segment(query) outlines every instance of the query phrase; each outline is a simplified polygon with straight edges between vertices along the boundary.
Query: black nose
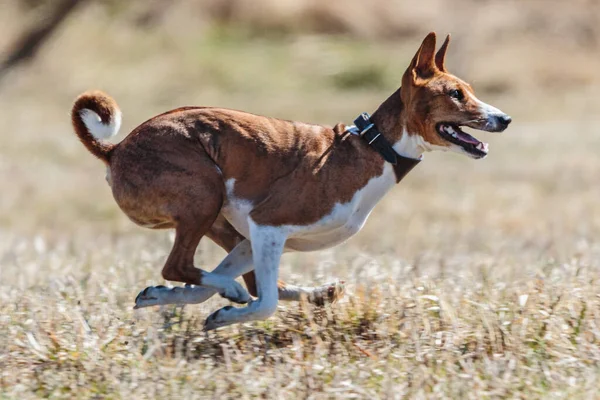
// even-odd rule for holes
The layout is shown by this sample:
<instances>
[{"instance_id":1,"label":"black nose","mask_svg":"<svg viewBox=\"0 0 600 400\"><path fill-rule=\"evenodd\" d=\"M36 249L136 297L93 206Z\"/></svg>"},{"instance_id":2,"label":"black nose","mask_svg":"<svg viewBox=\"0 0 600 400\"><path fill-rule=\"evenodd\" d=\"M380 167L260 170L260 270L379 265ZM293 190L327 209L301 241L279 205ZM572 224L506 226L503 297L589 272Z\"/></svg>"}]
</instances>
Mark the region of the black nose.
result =
<instances>
[{"instance_id":1,"label":"black nose","mask_svg":"<svg viewBox=\"0 0 600 400\"><path fill-rule=\"evenodd\" d=\"M511 117L505 114L503 114L497 117L499 123L505 127L506 127L511 123L512 119Z\"/></svg>"}]
</instances>

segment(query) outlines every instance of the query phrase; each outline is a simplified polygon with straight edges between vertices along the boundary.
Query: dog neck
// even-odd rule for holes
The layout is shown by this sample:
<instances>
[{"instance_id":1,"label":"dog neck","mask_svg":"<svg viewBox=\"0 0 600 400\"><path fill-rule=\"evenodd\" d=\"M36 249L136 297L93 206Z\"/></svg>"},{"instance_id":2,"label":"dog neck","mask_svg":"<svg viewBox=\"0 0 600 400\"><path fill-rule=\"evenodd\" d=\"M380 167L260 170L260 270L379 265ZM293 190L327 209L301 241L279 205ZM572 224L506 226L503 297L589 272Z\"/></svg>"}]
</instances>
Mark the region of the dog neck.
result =
<instances>
[{"instance_id":1,"label":"dog neck","mask_svg":"<svg viewBox=\"0 0 600 400\"><path fill-rule=\"evenodd\" d=\"M396 177L396 183L399 183L421 160L421 158L415 158L407 157L401 154L392 146L383 133L379 130L374 122L367 113L362 113L359 117L355 119L353 126L347 127L344 131L348 131L364 140L370 146L381 155L386 163L392 163ZM406 138L411 138L405 133L395 147L401 149L410 148L411 144L406 145ZM338 131L342 129L342 127L338 127Z\"/></svg>"},{"instance_id":2,"label":"dog neck","mask_svg":"<svg viewBox=\"0 0 600 400\"><path fill-rule=\"evenodd\" d=\"M421 136L413 132L407 132L405 121L405 109L401 97L401 88L400 88L381 104L371 117L373 122L392 145L396 153L404 157L416 159L420 159L425 150L423 145Z\"/></svg>"}]
</instances>

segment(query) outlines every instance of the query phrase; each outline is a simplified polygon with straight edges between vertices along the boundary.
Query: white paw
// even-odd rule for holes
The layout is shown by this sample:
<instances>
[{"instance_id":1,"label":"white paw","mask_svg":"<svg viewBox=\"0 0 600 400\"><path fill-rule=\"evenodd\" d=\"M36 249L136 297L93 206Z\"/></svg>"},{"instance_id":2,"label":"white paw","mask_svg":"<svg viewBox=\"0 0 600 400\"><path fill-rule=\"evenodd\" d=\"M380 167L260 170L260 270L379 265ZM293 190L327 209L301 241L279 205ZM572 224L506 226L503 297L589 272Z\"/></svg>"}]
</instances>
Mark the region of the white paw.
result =
<instances>
[{"instance_id":1,"label":"white paw","mask_svg":"<svg viewBox=\"0 0 600 400\"><path fill-rule=\"evenodd\" d=\"M217 310L208 316L205 322L203 330L208 331L232 324L234 322L226 316L231 310L235 310L235 308L231 306L226 306Z\"/></svg>"},{"instance_id":2,"label":"white paw","mask_svg":"<svg viewBox=\"0 0 600 400\"><path fill-rule=\"evenodd\" d=\"M317 306L323 306L328 303L334 303L342 297L344 293L345 289L345 281L338 281L318 287L311 293L309 294L308 299L309 302Z\"/></svg>"},{"instance_id":3,"label":"white paw","mask_svg":"<svg viewBox=\"0 0 600 400\"><path fill-rule=\"evenodd\" d=\"M223 297L233 302L240 304L244 304L248 303L252 300L249 294L246 289L241 286L238 282L232 281L230 285L227 286L223 289L218 292Z\"/></svg>"},{"instance_id":4,"label":"white paw","mask_svg":"<svg viewBox=\"0 0 600 400\"><path fill-rule=\"evenodd\" d=\"M184 304L183 298L186 292L194 289L191 287L174 287L170 288L162 285L158 286L150 286L141 291L136 297L134 309L137 309L152 306L170 304Z\"/></svg>"}]
</instances>

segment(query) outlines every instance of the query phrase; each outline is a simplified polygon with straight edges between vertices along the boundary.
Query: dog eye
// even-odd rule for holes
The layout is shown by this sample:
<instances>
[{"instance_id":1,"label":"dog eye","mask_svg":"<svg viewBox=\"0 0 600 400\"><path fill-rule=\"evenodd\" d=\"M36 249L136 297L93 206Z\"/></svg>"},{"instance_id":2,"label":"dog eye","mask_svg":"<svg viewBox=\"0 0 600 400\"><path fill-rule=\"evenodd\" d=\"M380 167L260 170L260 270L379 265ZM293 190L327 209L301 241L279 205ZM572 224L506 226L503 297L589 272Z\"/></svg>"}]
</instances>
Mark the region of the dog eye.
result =
<instances>
[{"instance_id":1,"label":"dog eye","mask_svg":"<svg viewBox=\"0 0 600 400\"><path fill-rule=\"evenodd\" d=\"M465 97L464 96L461 90L455 89L454 89L449 92L449 96L456 99L460 101L461 100Z\"/></svg>"}]
</instances>

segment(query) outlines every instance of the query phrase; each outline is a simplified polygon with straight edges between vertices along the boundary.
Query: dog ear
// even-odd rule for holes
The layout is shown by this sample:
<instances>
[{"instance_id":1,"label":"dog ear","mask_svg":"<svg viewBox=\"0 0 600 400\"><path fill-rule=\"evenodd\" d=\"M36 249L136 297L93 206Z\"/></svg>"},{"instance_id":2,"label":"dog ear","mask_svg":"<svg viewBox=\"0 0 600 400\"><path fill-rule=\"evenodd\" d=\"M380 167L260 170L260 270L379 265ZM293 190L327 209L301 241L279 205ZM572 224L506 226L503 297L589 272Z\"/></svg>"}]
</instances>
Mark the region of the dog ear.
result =
<instances>
[{"instance_id":1,"label":"dog ear","mask_svg":"<svg viewBox=\"0 0 600 400\"><path fill-rule=\"evenodd\" d=\"M448 34L444 42L438 51L435 56L435 64L438 69L442 72L446 73L447 71L445 67L445 59L448 46L448 45L450 41L450 34Z\"/></svg>"},{"instance_id":2,"label":"dog ear","mask_svg":"<svg viewBox=\"0 0 600 400\"><path fill-rule=\"evenodd\" d=\"M411 62L407 71L412 75L413 83L416 83L420 80L426 80L434 75L437 69L435 65L434 58L436 43L436 34L432 32L426 36L417 52Z\"/></svg>"}]
</instances>

